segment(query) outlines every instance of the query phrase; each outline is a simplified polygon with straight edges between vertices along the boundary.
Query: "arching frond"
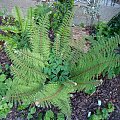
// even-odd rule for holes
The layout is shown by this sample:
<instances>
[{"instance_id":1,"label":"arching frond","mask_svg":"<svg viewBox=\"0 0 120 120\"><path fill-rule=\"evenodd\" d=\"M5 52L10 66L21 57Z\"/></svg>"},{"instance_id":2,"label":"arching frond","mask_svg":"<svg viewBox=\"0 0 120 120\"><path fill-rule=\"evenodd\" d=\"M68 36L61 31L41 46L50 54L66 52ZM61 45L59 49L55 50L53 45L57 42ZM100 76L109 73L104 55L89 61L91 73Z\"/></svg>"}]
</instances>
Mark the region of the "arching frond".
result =
<instances>
[{"instance_id":1,"label":"arching frond","mask_svg":"<svg viewBox=\"0 0 120 120\"><path fill-rule=\"evenodd\" d=\"M120 65L120 56L116 54L114 50L118 47L118 45L120 42L120 38L119 36L115 36L117 37L111 38L108 40L106 40L106 38L101 37L101 41L96 41L96 43L94 43L91 49L85 54L84 54L80 57L78 65L75 67L74 65L71 71L71 79L78 83L81 82L88 82L93 78L100 75L101 73L106 71L107 72L113 68L119 67ZM86 88L86 85L83 87Z\"/></svg>"},{"instance_id":2,"label":"arching frond","mask_svg":"<svg viewBox=\"0 0 120 120\"><path fill-rule=\"evenodd\" d=\"M31 35L32 33L31 37L31 41L33 50L34 53L38 53L42 55L43 56L45 61L49 59L48 58L50 53L50 41L48 35L48 29L49 25L48 14L45 18L43 15L39 21L39 25L34 24L32 27L31 33L32 31Z\"/></svg>"},{"instance_id":3,"label":"arching frond","mask_svg":"<svg viewBox=\"0 0 120 120\"><path fill-rule=\"evenodd\" d=\"M15 6L12 12L13 12L13 15L15 18L19 23L20 30L24 29L23 28L23 19L24 19L22 11L19 7Z\"/></svg>"}]
</instances>

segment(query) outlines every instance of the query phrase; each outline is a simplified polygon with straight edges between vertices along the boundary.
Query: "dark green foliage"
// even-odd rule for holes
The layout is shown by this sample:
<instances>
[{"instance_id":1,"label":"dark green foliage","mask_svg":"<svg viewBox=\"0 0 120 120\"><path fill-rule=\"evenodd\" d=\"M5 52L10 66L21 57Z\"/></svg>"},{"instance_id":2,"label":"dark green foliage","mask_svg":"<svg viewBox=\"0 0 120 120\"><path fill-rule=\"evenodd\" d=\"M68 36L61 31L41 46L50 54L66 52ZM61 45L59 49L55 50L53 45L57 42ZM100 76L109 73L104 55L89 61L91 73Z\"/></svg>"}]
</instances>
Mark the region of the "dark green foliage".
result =
<instances>
[{"instance_id":1,"label":"dark green foliage","mask_svg":"<svg viewBox=\"0 0 120 120\"><path fill-rule=\"evenodd\" d=\"M15 25L15 22L13 17L11 16L6 16L5 18L1 16L0 26L1 25L9 25L7 26L11 25Z\"/></svg>"},{"instance_id":2,"label":"dark green foliage","mask_svg":"<svg viewBox=\"0 0 120 120\"><path fill-rule=\"evenodd\" d=\"M53 112L49 110L50 111L47 111L45 115L44 120L54 120L54 116Z\"/></svg>"},{"instance_id":3,"label":"dark green foliage","mask_svg":"<svg viewBox=\"0 0 120 120\"><path fill-rule=\"evenodd\" d=\"M37 119L42 120L65 120L65 118L64 114L59 113L56 115L52 112L54 111L48 110L45 114L43 113L39 113L39 118Z\"/></svg>"},{"instance_id":4,"label":"dark green foliage","mask_svg":"<svg viewBox=\"0 0 120 120\"><path fill-rule=\"evenodd\" d=\"M102 35L106 37L111 37L109 36L110 32L110 29L107 24L103 22L100 22L95 26L96 30L96 36L98 36Z\"/></svg>"},{"instance_id":5,"label":"dark green foliage","mask_svg":"<svg viewBox=\"0 0 120 120\"><path fill-rule=\"evenodd\" d=\"M116 34L120 35L120 12L112 18L108 23L104 23L102 22L98 23L96 27L96 31L97 35L102 35L106 37L109 37L117 35Z\"/></svg>"},{"instance_id":6,"label":"dark green foliage","mask_svg":"<svg viewBox=\"0 0 120 120\"><path fill-rule=\"evenodd\" d=\"M1 69L0 70L0 119L5 118L6 118L7 115L10 110L11 107L12 109L13 104L12 104L7 100L6 100L5 96L6 98L6 92L9 90L11 82L12 82L12 79L8 78L10 79L6 79L6 75L3 73Z\"/></svg>"},{"instance_id":7,"label":"dark green foliage","mask_svg":"<svg viewBox=\"0 0 120 120\"><path fill-rule=\"evenodd\" d=\"M109 34L111 35L109 36L114 36L116 34L120 35L120 12L112 18L108 23L109 24L107 24L110 30Z\"/></svg>"},{"instance_id":8,"label":"dark green foliage","mask_svg":"<svg viewBox=\"0 0 120 120\"><path fill-rule=\"evenodd\" d=\"M46 16L44 15L49 14L49 18L48 18L50 22L49 31L49 36L52 41L54 41L54 37L55 37L57 32L59 28L62 23L66 13L69 11L72 11L74 1L72 0L68 1L69 0L62 2L63 1L59 2L56 2L52 4L54 5L50 6L47 4L38 5L35 9L34 7L34 11L33 14L34 12L34 17L35 21L38 25L39 21L40 18L41 20L41 16Z\"/></svg>"},{"instance_id":9,"label":"dark green foliage","mask_svg":"<svg viewBox=\"0 0 120 120\"><path fill-rule=\"evenodd\" d=\"M65 5L68 10L72 10L74 4L74 0L58 0L61 4ZM64 9L63 8L63 10L64 10Z\"/></svg>"},{"instance_id":10,"label":"dark green foliage","mask_svg":"<svg viewBox=\"0 0 120 120\"><path fill-rule=\"evenodd\" d=\"M69 79L70 75L69 77L70 74L69 69L69 64L65 61L60 58L60 57L55 55L54 52L55 51L53 51L50 56L49 58L50 60L48 62L48 67L47 65L44 69L44 73L48 75L49 77L49 82L64 82L64 81Z\"/></svg>"},{"instance_id":11,"label":"dark green foliage","mask_svg":"<svg viewBox=\"0 0 120 120\"><path fill-rule=\"evenodd\" d=\"M12 20L12 22L9 21L7 24L7 20L9 20L9 19L5 20L4 19L5 23L4 21L1 27L0 25L0 29L6 33L4 35L0 34L0 39L4 41L8 41L6 42L11 45L13 48L20 49L29 48L31 51L30 41L29 43L30 39L29 37L30 35L30 31L29 33L31 26L32 13L32 9L31 7L28 11L28 14L26 18L25 19L22 15L22 12L19 7L15 7L13 11L14 15L11 19L10 17L10 20Z\"/></svg>"},{"instance_id":12,"label":"dark green foliage","mask_svg":"<svg viewBox=\"0 0 120 120\"><path fill-rule=\"evenodd\" d=\"M6 72L9 72L7 70L10 68L8 68L6 66L6 70L6 71L5 71L3 72L1 65L0 68L0 101L6 94L6 93L9 88L9 84L12 80L10 77L9 79L7 75L10 74Z\"/></svg>"},{"instance_id":13,"label":"dark green foliage","mask_svg":"<svg viewBox=\"0 0 120 120\"><path fill-rule=\"evenodd\" d=\"M72 11L74 1L72 0L64 0L66 1L62 1L54 3L54 8L51 15L50 14L51 27L54 31L56 34L56 32L59 28L59 27L63 21L63 19L65 15L67 12L68 11Z\"/></svg>"},{"instance_id":14,"label":"dark green foliage","mask_svg":"<svg viewBox=\"0 0 120 120\"><path fill-rule=\"evenodd\" d=\"M29 32L26 31L18 34L16 34L13 36L13 40L16 45L16 48L19 49L23 49L23 48L27 49L27 48L31 49L30 40L29 36Z\"/></svg>"},{"instance_id":15,"label":"dark green foliage","mask_svg":"<svg viewBox=\"0 0 120 120\"><path fill-rule=\"evenodd\" d=\"M107 42L108 40L108 39L112 37L118 35L116 34L120 35L120 12L112 18L108 23L104 23L102 22L98 23L98 25L96 27L96 35L94 35L94 39L91 39L92 44L93 43L96 42L93 40L101 41L101 37L98 36L102 36L106 37ZM120 66L118 66L118 67L110 69L108 73L106 74L108 74L108 78L110 78L110 79L116 75L120 74ZM118 55L120 55L120 44L118 44L114 50L114 52Z\"/></svg>"},{"instance_id":16,"label":"dark green foliage","mask_svg":"<svg viewBox=\"0 0 120 120\"><path fill-rule=\"evenodd\" d=\"M36 112L36 108L34 107L30 107L29 110L27 117L28 120L31 120L29 119L33 118L33 114Z\"/></svg>"},{"instance_id":17,"label":"dark green foliage","mask_svg":"<svg viewBox=\"0 0 120 120\"><path fill-rule=\"evenodd\" d=\"M6 76L3 74L1 75L0 76L0 99L4 96L6 95L7 87L5 83Z\"/></svg>"},{"instance_id":18,"label":"dark green foliage","mask_svg":"<svg viewBox=\"0 0 120 120\"><path fill-rule=\"evenodd\" d=\"M91 115L89 119L90 120L107 120L107 118L108 118L110 113L114 111L114 105L112 103L108 103L107 107L102 109L97 109L95 113L96 114Z\"/></svg>"},{"instance_id":19,"label":"dark green foliage","mask_svg":"<svg viewBox=\"0 0 120 120\"><path fill-rule=\"evenodd\" d=\"M52 8L47 4L42 4L40 5L39 5L35 7L33 13L34 11L34 18L36 23L39 23L39 18L40 20L42 16L44 16L52 10Z\"/></svg>"},{"instance_id":20,"label":"dark green foliage","mask_svg":"<svg viewBox=\"0 0 120 120\"><path fill-rule=\"evenodd\" d=\"M2 119L7 117L7 115L10 111L13 106L13 104L9 102L9 101L4 98L1 100L0 101L0 119Z\"/></svg>"}]
</instances>

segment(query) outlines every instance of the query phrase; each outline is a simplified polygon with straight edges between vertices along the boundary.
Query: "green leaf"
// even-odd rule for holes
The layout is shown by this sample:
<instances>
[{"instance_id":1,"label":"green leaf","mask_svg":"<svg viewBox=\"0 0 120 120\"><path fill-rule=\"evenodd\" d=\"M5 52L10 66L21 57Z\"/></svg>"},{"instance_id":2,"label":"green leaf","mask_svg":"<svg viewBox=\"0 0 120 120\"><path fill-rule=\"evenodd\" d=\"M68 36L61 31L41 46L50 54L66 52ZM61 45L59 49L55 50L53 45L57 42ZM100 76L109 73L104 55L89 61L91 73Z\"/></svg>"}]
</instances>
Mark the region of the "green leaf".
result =
<instances>
[{"instance_id":1,"label":"green leaf","mask_svg":"<svg viewBox=\"0 0 120 120\"><path fill-rule=\"evenodd\" d=\"M62 75L68 75L70 73L68 72L62 72Z\"/></svg>"},{"instance_id":2,"label":"green leaf","mask_svg":"<svg viewBox=\"0 0 120 120\"><path fill-rule=\"evenodd\" d=\"M105 107L102 111L102 115L104 119L107 119L109 115L107 109Z\"/></svg>"},{"instance_id":3,"label":"green leaf","mask_svg":"<svg viewBox=\"0 0 120 120\"><path fill-rule=\"evenodd\" d=\"M91 85L89 88L85 89L85 92L89 94L91 94L95 92L96 91L96 87L94 86L91 87Z\"/></svg>"},{"instance_id":4,"label":"green leaf","mask_svg":"<svg viewBox=\"0 0 120 120\"><path fill-rule=\"evenodd\" d=\"M57 81L58 79L58 77L56 76L51 80L53 81Z\"/></svg>"},{"instance_id":5,"label":"green leaf","mask_svg":"<svg viewBox=\"0 0 120 120\"><path fill-rule=\"evenodd\" d=\"M94 115L91 116L89 120L101 120L100 116L94 114Z\"/></svg>"},{"instance_id":6,"label":"green leaf","mask_svg":"<svg viewBox=\"0 0 120 120\"><path fill-rule=\"evenodd\" d=\"M47 74L49 69L50 68L45 67L47 68L44 68L44 73Z\"/></svg>"},{"instance_id":7,"label":"green leaf","mask_svg":"<svg viewBox=\"0 0 120 120\"><path fill-rule=\"evenodd\" d=\"M7 77L3 74L1 75L0 76L0 81L4 81L6 78Z\"/></svg>"},{"instance_id":8,"label":"green leaf","mask_svg":"<svg viewBox=\"0 0 120 120\"><path fill-rule=\"evenodd\" d=\"M30 113L33 114L36 112L36 108L35 107L31 107L33 108L30 108Z\"/></svg>"},{"instance_id":9,"label":"green leaf","mask_svg":"<svg viewBox=\"0 0 120 120\"><path fill-rule=\"evenodd\" d=\"M2 97L0 94L0 102L2 98Z\"/></svg>"},{"instance_id":10,"label":"green leaf","mask_svg":"<svg viewBox=\"0 0 120 120\"><path fill-rule=\"evenodd\" d=\"M29 120L34 117L29 113L28 114L27 119Z\"/></svg>"},{"instance_id":11,"label":"green leaf","mask_svg":"<svg viewBox=\"0 0 120 120\"><path fill-rule=\"evenodd\" d=\"M50 120L54 118L54 115L52 111L50 110L46 112L44 120Z\"/></svg>"},{"instance_id":12,"label":"green leaf","mask_svg":"<svg viewBox=\"0 0 120 120\"><path fill-rule=\"evenodd\" d=\"M28 107L28 105L24 104L20 105L19 105L17 109L20 110L22 110Z\"/></svg>"},{"instance_id":13,"label":"green leaf","mask_svg":"<svg viewBox=\"0 0 120 120\"><path fill-rule=\"evenodd\" d=\"M43 113L39 113L38 118L37 120L42 120Z\"/></svg>"},{"instance_id":14,"label":"green leaf","mask_svg":"<svg viewBox=\"0 0 120 120\"><path fill-rule=\"evenodd\" d=\"M60 67L58 66L56 69L56 73L58 73L60 71Z\"/></svg>"},{"instance_id":15,"label":"green leaf","mask_svg":"<svg viewBox=\"0 0 120 120\"><path fill-rule=\"evenodd\" d=\"M112 103L108 103L108 112L110 112L110 113L114 111L114 105Z\"/></svg>"},{"instance_id":16,"label":"green leaf","mask_svg":"<svg viewBox=\"0 0 120 120\"><path fill-rule=\"evenodd\" d=\"M64 120L65 119L64 114L60 113L58 113L57 118L57 120Z\"/></svg>"},{"instance_id":17,"label":"green leaf","mask_svg":"<svg viewBox=\"0 0 120 120\"><path fill-rule=\"evenodd\" d=\"M54 69L52 69L52 72L55 74L57 74L57 71Z\"/></svg>"},{"instance_id":18,"label":"green leaf","mask_svg":"<svg viewBox=\"0 0 120 120\"><path fill-rule=\"evenodd\" d=\"M0 73L2 73L2 68L0 64Z\"/></svg>"},{"instance_id":19,"label":"green leaf","mask_svg":"<svg viewBox=\"0 0 120 120\"><path fill-rule=\"evenodd\" d=\"M109 70L108 73L108 78L111 79L115 76L113 68L112 70Z\"/></svg>"}]
</instances>

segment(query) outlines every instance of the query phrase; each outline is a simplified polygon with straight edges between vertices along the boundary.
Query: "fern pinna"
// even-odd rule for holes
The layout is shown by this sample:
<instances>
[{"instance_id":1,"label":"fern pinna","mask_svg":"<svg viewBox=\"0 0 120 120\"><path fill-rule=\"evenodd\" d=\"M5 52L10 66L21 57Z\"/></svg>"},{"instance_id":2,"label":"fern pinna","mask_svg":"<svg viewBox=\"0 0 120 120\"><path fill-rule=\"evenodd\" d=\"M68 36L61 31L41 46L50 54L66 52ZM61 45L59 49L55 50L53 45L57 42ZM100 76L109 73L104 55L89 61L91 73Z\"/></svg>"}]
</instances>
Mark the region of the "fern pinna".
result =
<instances>
[{"instance_id":1,"label":"fern pinna","mask_svg":"<svg viewBox=\"0 0 120 120\"><path fill-rule=\"evenodd\" d=\"M55 41L54 43L50 42L48 35L49 22L48 18L49 14L43 15L37 24L34 21L34 17L31 22L29 31L30 39L32 50L27 49L23 49L17 50L13 48L9 45L7 45L7 52L13 63L11 69L14 75L14 78L10 85L9 89L6 96L10 100L14 100L21 101L27 104L34 103L38 106L39 105L44 107L53 104L57 106L62 110L60 111L70 117L71 110L69 103L69 94L77 90L83 90L87 91L92 88L98 85L101 81L93 79L103 72L108 72L112 69L120 66L120 56L115 53L114 48L115 50L120 42L120 37L118 36L108 39L100 36L100 41L97 41L92 44L90 50L86 53L85 53L77 47L70 45L72 39L71 34L70 21L72 17L72 12L68 11L64 18L63 22L58 31L56 35Z\"/></svg>"}]
</instances>

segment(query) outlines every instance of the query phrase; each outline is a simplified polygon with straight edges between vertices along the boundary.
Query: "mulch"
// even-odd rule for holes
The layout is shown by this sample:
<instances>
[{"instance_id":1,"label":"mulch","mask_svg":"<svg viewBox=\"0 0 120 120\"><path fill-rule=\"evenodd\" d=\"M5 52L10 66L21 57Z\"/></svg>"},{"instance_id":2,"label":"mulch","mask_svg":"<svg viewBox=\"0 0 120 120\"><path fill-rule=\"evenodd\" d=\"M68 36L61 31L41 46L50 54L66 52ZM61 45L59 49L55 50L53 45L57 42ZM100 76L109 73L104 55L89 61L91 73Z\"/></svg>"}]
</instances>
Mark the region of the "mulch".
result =
<instances>
[{"instance_id":1,"label":"mulch","mask_svg":"<svg viewBox=\"0 0 120 120\"><path fill-rule=\"evenodd\" d=\"M110 114L108 120L120 120L120 76L117 76L117 77L110 80L109 79L105 79L102 84L102 85L98 87L95 93L91 95L86 94L83 92L78 92L74 93L73 97L71 98L72 112L72 120L88 120L88 113L90 112L94 113L96 109L101 108L101 109L105 107L108 103L109 102L113 103L115 107L115 111ZM102 103L100 107L98 105L98 100L101 100Z\"/></svg>"},{"instance_id":2,"label":"mulch","mask_svg":"<svg viewBox=\"0 0 120 120\"><path fill-rule=\"evenodd\" d=\"M7 70L6 69L5 66L8 65L12 64L11 63L11 62L8 57L4 49L3 45L1 46L0 44L0 66L1 66L3 71Z\"/></svg>"}]
</instances>

